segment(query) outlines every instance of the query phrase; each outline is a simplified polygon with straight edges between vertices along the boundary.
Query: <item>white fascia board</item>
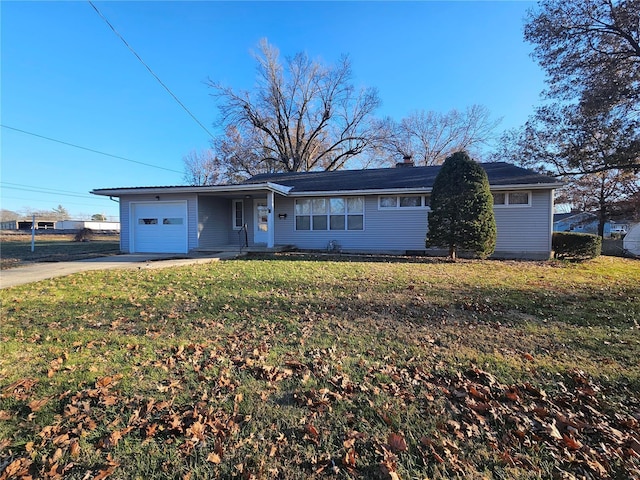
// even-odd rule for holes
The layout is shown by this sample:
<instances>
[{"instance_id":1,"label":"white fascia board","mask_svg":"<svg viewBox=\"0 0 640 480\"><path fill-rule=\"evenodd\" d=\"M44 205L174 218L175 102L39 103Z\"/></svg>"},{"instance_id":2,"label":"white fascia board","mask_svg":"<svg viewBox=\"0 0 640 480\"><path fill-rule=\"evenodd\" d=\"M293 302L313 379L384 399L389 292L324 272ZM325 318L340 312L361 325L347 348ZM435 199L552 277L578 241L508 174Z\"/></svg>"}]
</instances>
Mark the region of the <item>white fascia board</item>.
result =
<instances>
[{"instance_id":1,"label":"white fascia board","mask_svg":"<svg viewBox=\"0 0 640 480\"><path fill-rule=\"evenodd\" d=\"M407 188L385 189L350 190L329 191L295 192L289 195L291 197L311 197L332 196L381 195L398 195L402 194L406 195L417 194L425 194L430 193L432 189L431 187L427 188Z\"/></svg>"},{"instance_id":2,"label":"white fascia board","mask_svg":"<svg viewBox=\"0 0 640 480\"><path fill-rule=\"evenodd\" d=\"M90 194L118 197L125 195L179 194L208 193L224 193L251 192L269 190L282 195L286 195L292 188L268 182L269 183L251 184L221 185L207 186L206 187L200 186L154 187L139 187L106 189L96 189L91 191Z\"/></svg>"},{"instance_id":3,"label":"white fascia board","mask_svg":"<svg viewBox=\"0 0 640 480\"><path fill-rule=\"evenodd\" d=\"M559 182L555 183L526 184L500 185L494 186L490 185L490 191L523 190L546 190L558 188L564 186L564 183Z\"/></svg>"},{"instance_id":4,"label":"white fascia board","mask_svg":"<svg viewBox=\"0 0 640 480\"><path fill-rule=\"evenodd\" d=\"M327 191L294 192L288 195L291 197L311 197L334 196L372 195L395 195L430 194L432 191L432 187L424 187L422 188L406 188L384 189L349 190ZM555 183L551 184L518 184L510 185L490 186L490 191L515 190L533 190L552 189L562 187L563 183Z\"/></svg>"}]
</instances>

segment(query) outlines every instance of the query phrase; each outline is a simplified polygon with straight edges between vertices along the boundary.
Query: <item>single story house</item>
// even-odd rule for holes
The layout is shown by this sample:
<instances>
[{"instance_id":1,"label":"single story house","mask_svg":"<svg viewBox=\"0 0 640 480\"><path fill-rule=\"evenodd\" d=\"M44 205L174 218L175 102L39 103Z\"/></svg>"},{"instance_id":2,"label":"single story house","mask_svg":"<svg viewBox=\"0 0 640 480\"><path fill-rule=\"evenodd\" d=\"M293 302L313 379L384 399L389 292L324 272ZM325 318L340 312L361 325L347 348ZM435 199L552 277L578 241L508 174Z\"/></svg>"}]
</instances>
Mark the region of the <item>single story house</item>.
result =
<instances>
[{"instance_id":1,"label":"single story house","mask_svg":"<svg viewBox=\"0 0 640 480\"><path fill-rule=\"evenodd\" d=\"M378 253L425 253L430 194L440 166L417 167L401 163L395 168L264 174L257 175L242 183L226 185L110 188L92 190L93 194L120 198L121 250L127 252L185 253L198 250L221 251L242 246L267 248L292 247L304 250L325 250L338 247L343 252ZM497 236L496 258L548 259L551 251L554 199L554 189L562 185L556 179L503 162L481 163L487 173L494 200Z\"/></svg>"}]
</instances>

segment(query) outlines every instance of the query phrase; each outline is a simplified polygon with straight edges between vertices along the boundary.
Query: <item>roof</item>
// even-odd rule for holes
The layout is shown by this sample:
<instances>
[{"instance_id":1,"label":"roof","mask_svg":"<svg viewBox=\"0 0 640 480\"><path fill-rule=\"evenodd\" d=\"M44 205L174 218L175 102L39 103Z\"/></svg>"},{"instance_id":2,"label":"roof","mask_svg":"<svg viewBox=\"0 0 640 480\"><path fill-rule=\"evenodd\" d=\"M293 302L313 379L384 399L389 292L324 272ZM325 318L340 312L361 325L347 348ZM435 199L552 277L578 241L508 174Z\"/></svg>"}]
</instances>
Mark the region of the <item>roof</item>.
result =
<instances>
[{"instance_id":1,"label":"roof","mask_svg":"<svg viewBox=\"0 0 640 480\"><path fill-rule=\"evenodd\" d=\"M136 187L105 189L96 189L91 192L98 195L115 196L137 194L184 193L228 193L248 191L269 190L286 196L309 195L316 193L342 192L359 193L374 193L411 191L415 192L430 191L441 166L412 167L405 166L397 168L282 173L259 174L240 184L204 186ZM503 162L480 163L486 172L492 189L509 188L536 188L551 189L563 185L557 179Z\"/></svg>"},{"instance_id":2,"label":"roof","mask_svg":"<svg viewBox=\"0 0 640 480\"><path fill-rule=\"evenodd\" d=\"M554 223L571 219L575 218L573 217L584 219L590 219L597 218L597 215L591 212L569 212L567 213L557 213L553 215L553 219Z\"/></svg>"},{"instance_id":3,"label":"roof","mask_svg":"<svg viewBox=\"0 0 640 480\"><path fill-rule=\"evenodd\" d=\"M268 182L291 187L291 193L345 191L389 190L402 189L431 189L441 166L428 166L424 167L411 167L352 170L266 174L259 174L244 182L244 184L250 184ZM480 163L487 174L491 187L510 186L538 186L553 188L560 185L557 179L503 162Z\"/></svg>"}]
</instances>

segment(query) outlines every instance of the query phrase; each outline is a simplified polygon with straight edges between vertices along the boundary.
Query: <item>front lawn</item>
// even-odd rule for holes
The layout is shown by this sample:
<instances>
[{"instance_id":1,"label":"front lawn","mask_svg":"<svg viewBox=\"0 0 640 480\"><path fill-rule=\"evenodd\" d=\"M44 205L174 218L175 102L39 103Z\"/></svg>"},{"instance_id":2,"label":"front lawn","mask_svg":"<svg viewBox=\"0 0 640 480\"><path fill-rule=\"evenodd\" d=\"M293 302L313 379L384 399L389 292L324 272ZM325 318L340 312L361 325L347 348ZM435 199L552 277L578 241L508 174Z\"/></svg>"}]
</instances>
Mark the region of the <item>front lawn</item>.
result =
<instances>
[{"instance_id":1,"label":"front lawn","mask_svg":"<svg viewBox=\"0 0 640 480\"><path fill-rule=\"evenodd\" d=\"M32 262L46 262L69 261L91 258L119 253L119 234L92 234L89 241L79 242L74 240L75 234L50 234L38 232L35 237L34 252L31 251L32 245L31 233L0 234L0 269L11 268Z\"/></svg>"},{"instance_id":2,"label":"front lawn","mask_svg":"<svg viewBox=\"0 0 640 480\"><path fill-rule=\"evenodd\" d=\"M488 261L338 261L282 255L155 270L120 270L89 272L0 291L0 478L110 478L125 479L276 478L280 479L323 478L401 479L436 478L640 478L640 262L603 256L585 263Z\"/></svg>"}]
</instances>

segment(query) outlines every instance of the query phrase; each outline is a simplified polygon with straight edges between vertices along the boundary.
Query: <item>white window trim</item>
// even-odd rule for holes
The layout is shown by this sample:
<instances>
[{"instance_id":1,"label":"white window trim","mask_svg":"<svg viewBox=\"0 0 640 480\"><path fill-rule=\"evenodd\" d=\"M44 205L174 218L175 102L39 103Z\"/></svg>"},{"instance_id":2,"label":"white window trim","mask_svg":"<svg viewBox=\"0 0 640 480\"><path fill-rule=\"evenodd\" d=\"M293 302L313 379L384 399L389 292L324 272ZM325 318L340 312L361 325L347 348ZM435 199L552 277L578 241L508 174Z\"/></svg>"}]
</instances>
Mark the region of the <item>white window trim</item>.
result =
<instances>
[{"instance_id":1,"label":"white window trim","mask_svg":"<svg viewBox=\"0 0 640 480\"><path fill-rule=\"evenodd\" d=\"M526 208L532 206L532 191L528 190L511 190L509 191L496 191L491 193L501 194L505 194L505 204L494 204L494 208ZM528 196L528 203L524 204L509 204L510 193L526 193Z\"/></svg>"},{"instance_id":2,"label":"white window trim","mask_svg":"<svg viewBox=\"0 0 640 480\"><path fill-rule=\"evenodd\" d=\"M328 196L326 197L312 197L296 198L294 201L294 232L362 232L366 229L365 223L366 197L362 196ZM308 200L312 202L315 199L325 199L329 201L336 198L339 198L345 200L345 212L342 214L332 214L329 209L329 213L317 215L312 212L308 214L298 214L295 212L297 200ZM363 203L363 208L362 212L347 212L347 198L361 198ZM345 229L330 229L330 217L333 215L340 215L344 216L345 222ZM362 215L362 229L348 229L348 216ZM313 216L322 216L326 214L327 220L327 228L314 230L313 227ZM302 217L305 216L310 216L310 229L297 229L297 217Z\"/></svg>"},{"instance_id":3,"label":"white window trim","mask_svg":"<svg viewBox=\"0 0 640 480\"><path fill-rule=\"evenodd\" d=\"M429 197L431 195L417 194L396 194L392 195L379 195L377 201L377 206L379 211L400 211L423 210L430 210L430 207L426 203L425 197ZM421 206L403 207L400 206L400 197L412 197L417 196L421 197ZM382 197L396 197L396 207L383 207L379 204Z\"/></svg>"},{"instance_id":4,"label":"white window trim","mask_svg":"<svg viewBox=\"0 0 640 480\"><path fill-rule=\"evenodd\" d=\"M233 200L232 201L232 213L231 211L232 218L232 222L233 230L234 230L238 231L242 229L245 223L244 201L241 199L235 199ZM237 227L236 222L236 212L237 204L241 204L242 218L242 225Z\"/></svg>"}]
</instances>

